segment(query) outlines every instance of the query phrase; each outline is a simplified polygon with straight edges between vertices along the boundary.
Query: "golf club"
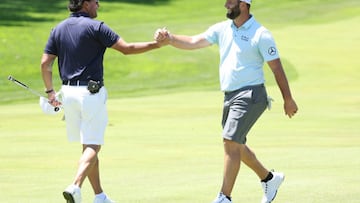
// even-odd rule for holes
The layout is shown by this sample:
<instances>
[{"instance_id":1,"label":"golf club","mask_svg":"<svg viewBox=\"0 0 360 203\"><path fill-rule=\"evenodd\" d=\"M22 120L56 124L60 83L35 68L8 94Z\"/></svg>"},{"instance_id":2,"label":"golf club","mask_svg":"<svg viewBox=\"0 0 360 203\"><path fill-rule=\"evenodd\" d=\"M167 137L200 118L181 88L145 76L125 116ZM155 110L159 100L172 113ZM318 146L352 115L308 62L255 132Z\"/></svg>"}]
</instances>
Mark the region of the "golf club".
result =
<instances>
[{"instance_id":1,"label":"golf club","mask_svg":"<svg viewBox=\"0 0 360 203\"><path fill-rule=\"evenodd\" d=\"M21 87L27 90L33 94L37 96L43 97L43 95L42 95L38 92L30 88L30 87L23 83L19 81L10 75L8 76L8 80L9 80ZM54 111L56 112L60 110L60 107L54 107Z\"/></svg>"}]
</instances>

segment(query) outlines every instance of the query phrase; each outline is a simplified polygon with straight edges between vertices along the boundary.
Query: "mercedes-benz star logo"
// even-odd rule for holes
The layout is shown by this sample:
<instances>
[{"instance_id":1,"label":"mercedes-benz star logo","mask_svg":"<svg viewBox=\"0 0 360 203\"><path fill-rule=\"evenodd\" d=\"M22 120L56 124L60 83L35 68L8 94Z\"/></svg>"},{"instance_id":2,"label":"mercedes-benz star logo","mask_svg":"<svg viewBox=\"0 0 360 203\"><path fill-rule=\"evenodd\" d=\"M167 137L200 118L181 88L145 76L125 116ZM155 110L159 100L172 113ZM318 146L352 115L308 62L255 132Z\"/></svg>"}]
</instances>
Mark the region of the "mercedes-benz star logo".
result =
<instances>
[{"instance_id":1,"label":"mercedes-benz star logo","mask_svg":"<svg viewBox=\"0 0 360 203\"><path fill-rule=\"evenodd\" d=\"M268 54L272 56L276 54L276 48L274 47L270 47L268 50Z\"/></svg>"}]
</instances>

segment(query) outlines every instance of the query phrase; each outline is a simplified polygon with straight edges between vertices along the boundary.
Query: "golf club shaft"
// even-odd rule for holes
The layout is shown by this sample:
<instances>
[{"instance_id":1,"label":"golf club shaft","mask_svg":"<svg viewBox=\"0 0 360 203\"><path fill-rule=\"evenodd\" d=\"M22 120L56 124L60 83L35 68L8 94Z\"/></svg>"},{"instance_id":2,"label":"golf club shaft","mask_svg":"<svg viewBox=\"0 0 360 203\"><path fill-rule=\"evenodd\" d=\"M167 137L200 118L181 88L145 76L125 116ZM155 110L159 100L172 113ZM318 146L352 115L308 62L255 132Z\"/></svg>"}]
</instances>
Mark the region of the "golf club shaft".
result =
<instances>
[{"instance_id":1,"label":"golf club shaft","mask_svg":"<svg viewBox=\"0 0 360 203\"><path fill-rule=\"evenodd\" d=\"M8 79L9 80L13 82L19 86L23 88L28 90L29 91L33 94L37 96L43 97L43 95L42 95L38 92L30 88L25 84L19 81L13 77L11 76L9 76Z\"/></svg>"},{"instance_id":2,"label":"golf club shaft","mask_svg":"<svg viewBox=\"0 0 360 203\"><path fill-rule=\"evenodd\" d=\"M19 86L27 90L33 94L37 96L43 97L46 98L38 92L30 88L25 84L19 81L13 77L12 76L8 76L8 80L12 81L13 82ZM56 112L60 110L61 106L56 106L55 108L54 106L54 111Z\"/></svg>"}]
</instances>

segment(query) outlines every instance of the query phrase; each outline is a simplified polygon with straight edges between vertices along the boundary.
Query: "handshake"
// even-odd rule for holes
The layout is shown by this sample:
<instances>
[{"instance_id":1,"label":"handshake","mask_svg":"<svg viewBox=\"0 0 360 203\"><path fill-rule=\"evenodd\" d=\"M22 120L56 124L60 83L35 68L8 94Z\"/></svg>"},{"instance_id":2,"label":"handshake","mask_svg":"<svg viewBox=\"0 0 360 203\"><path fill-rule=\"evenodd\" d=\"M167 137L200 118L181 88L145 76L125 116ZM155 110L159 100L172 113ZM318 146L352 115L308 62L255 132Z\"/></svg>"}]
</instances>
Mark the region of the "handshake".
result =
<instances>
[{"instance_id":1,"label":"handshake","mask_svg":"<svg viewBox=\"0 0 360 203\"><path fill-rule=\"evenodd\" d=\"M157 29L154 34L154 41L155 39L157 43L162 46L170 44L172 40L172 36L168 30L167 30L165 26L164 28Z\"/></svg>"}]
</instances>

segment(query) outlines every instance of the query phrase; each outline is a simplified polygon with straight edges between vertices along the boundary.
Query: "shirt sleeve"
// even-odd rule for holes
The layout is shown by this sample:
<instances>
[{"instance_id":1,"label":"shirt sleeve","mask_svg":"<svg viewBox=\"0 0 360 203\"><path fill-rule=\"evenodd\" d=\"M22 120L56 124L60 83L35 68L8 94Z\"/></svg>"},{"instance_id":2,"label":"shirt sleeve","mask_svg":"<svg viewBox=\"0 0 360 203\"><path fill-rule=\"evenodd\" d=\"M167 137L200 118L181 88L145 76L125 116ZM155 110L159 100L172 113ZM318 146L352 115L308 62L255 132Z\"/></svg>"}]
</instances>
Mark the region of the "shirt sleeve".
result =
<instances>
[{"instance_id":1,"label":"shirt sleeve","mask_svg":"<svg viewBox=\"0 0 360 203\"><path fill-rule=\"evenodd\" d=\"M99 29L99 39L104 46L109 47L113 46L118 40L121 37L112 30L105 24L103 23L101 23Z\"/></svg>"},{"instance_id":2,"label":"shirt sleeve","mask_svg":"<svg viewBox=\"0 0 360 203\"><path fill-rule=\"evenodd\" d=\"M46 45L44 51L45 55L46 54L58 55L58 51L57 49L55 37L55 29L52 29Z\"/></svg>"},{"instance_id":3,"label":"shirt sleeve","mask_svg":"<svg viewBox=\"0 0 360 203\"><path fill-rule=\"evenodd\" d=\"M216 24L210 27L202 34L205 39L211 44L218 44L219 38L219 32L217 31L219 26L219 24Z\"/></svg>"},{"instance_id":4,"label":"shirt sleeve","mask_svg":"<svg viewBox=\"0 0 360 203\"><path fill-rule=\"evenodd\" d=\"M279 53L272 35L269 30L266 30L261 33L259 41L259 48L260 52L263 57L265 61L270 61L279 58Z\"/></svg>"}]
</instances>

